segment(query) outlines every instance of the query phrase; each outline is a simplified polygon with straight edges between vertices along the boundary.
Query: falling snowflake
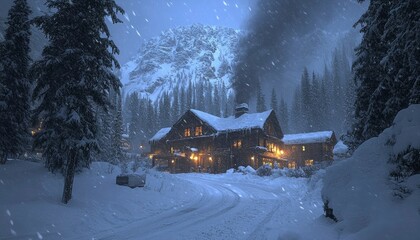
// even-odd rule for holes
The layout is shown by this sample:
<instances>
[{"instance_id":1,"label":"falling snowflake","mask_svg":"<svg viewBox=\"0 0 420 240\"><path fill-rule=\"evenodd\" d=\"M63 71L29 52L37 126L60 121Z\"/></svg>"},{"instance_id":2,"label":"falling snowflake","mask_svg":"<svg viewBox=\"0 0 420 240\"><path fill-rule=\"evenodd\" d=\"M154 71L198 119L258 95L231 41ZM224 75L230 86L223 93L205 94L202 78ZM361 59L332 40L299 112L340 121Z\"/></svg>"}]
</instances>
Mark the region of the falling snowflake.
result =
<instances>
[{"instance_id":1,"label":"falling snowflake","mask_svg":"<svg viewBox=\"0 0 420 240\"><path fill-rule=\"evenodd\" d=\"M145 20L146 22L150 22L149 21L146 17Z\"/></svg>"},{"instance_id":2,"label":"falling snowflake","mask_svg":"<svg viewBox=\"0 0 420 240\"><path fill-rule=\"evenodd\" d=\"M227 4L224 0L223 3L225 6L228 6L228 2Z\"/></svg>"},{"instance_id":3,"label":"falling snowflake","mask_svg":"<svg viewBox=\"0 0 420 240\"><path fill-rule=\"evenodd\" d=\"M43 239L43 235L42 237L41 233L37 232L37 235L38 239Z\"/></svg>"},{"instance_id":4,"label":"falling snowflake","mask_svg":"<svg viewBox=\"0 0 420 240\"><path fill-rule=\"evenodd\" d=\"M132 12L133 16L136 16L136 14L133 10Z\"/></svg>"}]
</instances>

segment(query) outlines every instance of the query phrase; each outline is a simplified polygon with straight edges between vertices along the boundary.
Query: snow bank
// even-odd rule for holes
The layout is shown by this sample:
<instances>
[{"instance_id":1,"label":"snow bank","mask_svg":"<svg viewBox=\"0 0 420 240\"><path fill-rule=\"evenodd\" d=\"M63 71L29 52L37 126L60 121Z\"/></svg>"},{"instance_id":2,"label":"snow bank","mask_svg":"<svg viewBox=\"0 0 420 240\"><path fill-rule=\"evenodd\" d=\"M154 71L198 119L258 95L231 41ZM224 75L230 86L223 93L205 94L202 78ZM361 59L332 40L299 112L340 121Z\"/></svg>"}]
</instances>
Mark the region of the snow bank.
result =
<instances>
[{"instance_id":1,"label":"snow bank","mask_svg":"<svg viewBox=\"0 0 420 240\"><path fill-rule=\"evenodd\" d=\"M62 175L49 173L42 164L18 160L13 160L0 167L0 239L15 238L20 239L90 239L97 233L106 229L116 228L145 217L149 217L194 201L199 195L191 183L167 174L150 171L147 175L145 188L132 188L116 185L116 177L120 172L119 168L103 162L93 162L90 168L75 176L72 199L66 206L60 202L64 181Z\"/></svg>"},{"instance_id":2,"label":"snow bank","mask_svg":"<svg viewBox=\"0 0 420 240\"><path fill-rule=\"evenodd\" d=\"M386 130L378 136L365 142L356 150L351 158L339 162L327 169L322 192L323 200L329 202L329 207L333 209L334 213L338 220L337 227L343 239L417 239L420 235L420 174L409 177L404 184L412 191L406 198L400 199L393 196L396 184L390 177L390 173L395 166L388 163L391 156L397 154L411 146L415 148L420 148L420 105L412 105L406 109L399 112L394 121L394 125Z\"/></svg>"}]
</instances>

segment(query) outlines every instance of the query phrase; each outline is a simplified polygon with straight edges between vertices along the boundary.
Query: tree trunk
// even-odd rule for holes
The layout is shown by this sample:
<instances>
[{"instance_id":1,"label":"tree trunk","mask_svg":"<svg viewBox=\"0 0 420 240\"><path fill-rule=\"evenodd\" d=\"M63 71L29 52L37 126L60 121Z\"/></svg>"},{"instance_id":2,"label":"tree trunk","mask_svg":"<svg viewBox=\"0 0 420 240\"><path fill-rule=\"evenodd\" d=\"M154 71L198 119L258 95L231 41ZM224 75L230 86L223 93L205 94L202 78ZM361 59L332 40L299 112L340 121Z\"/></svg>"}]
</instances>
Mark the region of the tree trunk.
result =
<instances>
[{"instance_id":1,"label":"tree trunk","mask_svg":"<svg viewBox=\"0 0 420 240\"><path fill-rule=\"evenodd\" d=\"M7 161L7 153L2 153L0 156L0 164L5 164Z\"/></svg>"},{"instance_id":2,"label":"tree trunk","mask_svg":"<svg viewBox=\"0 0 420 240\"><path fill-rule=\"evenodd\" d=\"M76 150L72 150L70 154L69 155L68 165L67 166L65 180L63 192L62 201L65 204L69 203L68 202L72 197L72 190L74 177L76 162L76 153L75 155Z\"/></svg>"}]
</instances>

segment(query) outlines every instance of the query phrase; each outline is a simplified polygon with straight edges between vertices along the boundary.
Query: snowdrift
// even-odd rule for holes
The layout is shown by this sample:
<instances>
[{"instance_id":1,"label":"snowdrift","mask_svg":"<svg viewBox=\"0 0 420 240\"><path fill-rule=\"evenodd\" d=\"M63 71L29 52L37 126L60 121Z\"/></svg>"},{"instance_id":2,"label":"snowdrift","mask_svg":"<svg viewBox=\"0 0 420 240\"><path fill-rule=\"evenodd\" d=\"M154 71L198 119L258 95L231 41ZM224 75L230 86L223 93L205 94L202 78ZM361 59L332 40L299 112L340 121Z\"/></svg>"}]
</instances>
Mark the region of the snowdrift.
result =
<instances>
[{"instance_id":1,"label":"snowdrift","mask_svg":"<svg viewBox=\"0 0 420 240\"><path fill-rule=\"evenodd\" d=\"M329 207L333 209L334 213L338 220L337 229L340 233L341 238L346 239L419 239L420 235L420 174L414 175L398 182L389 175L397 167L389 162L390 157L398 154L410 147L420 150L420 105L411 105L406 109L399 112L394 121L393 125L378 136L363 143L354 153L352 157L341 161L328 168L324 180L324 186L322 192L323 201L329 201ZM398 193L402 187L412 192L402 197Z\"/></svg>"}]
</instances>

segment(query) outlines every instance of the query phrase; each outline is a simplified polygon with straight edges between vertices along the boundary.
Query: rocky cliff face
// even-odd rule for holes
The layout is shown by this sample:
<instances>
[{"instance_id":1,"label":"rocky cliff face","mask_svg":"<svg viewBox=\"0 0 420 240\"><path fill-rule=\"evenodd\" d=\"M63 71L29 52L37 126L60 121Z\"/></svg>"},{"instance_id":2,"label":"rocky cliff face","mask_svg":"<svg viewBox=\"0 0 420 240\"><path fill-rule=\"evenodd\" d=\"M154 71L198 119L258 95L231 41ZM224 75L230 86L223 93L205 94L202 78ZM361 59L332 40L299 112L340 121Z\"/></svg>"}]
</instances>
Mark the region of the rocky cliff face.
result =
<instances>
[{"instance_id":1,"label":"rocky cliff face","mask_svg":"<svg viewBox=\"0 0 420 240\"><path fill-rule=\"evenodd\" d=\"M228 28L196 25L167 30L158 37L152 39L144 43L139 52L133 59L121 68L121 80L124 86L123 91L125 96L134 92L138 92L142 97L148 97L153 101L157 100L163 92L170 92L176 86L184 87L188 86L189 82L196 83L199 81L207 81L212 84L223 83L229 89L231 84L230 81L238 42L240 36L240 32L236 30Z\"/></svg>"}]
</instances>

